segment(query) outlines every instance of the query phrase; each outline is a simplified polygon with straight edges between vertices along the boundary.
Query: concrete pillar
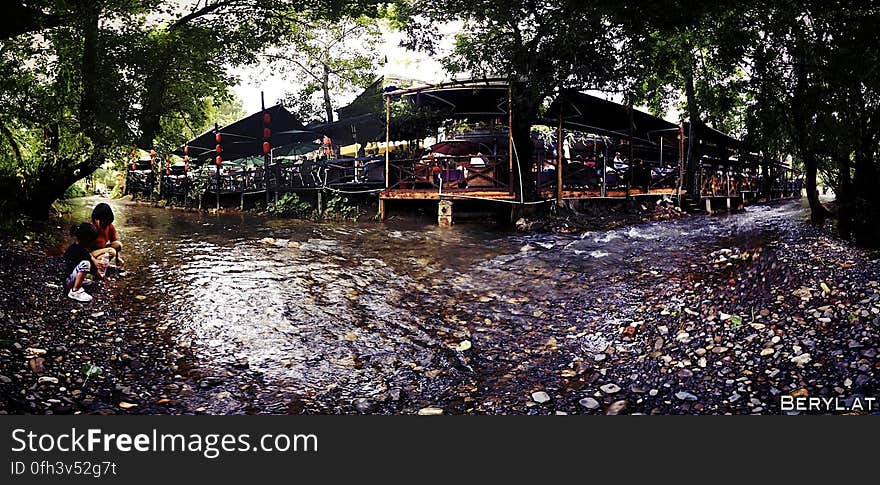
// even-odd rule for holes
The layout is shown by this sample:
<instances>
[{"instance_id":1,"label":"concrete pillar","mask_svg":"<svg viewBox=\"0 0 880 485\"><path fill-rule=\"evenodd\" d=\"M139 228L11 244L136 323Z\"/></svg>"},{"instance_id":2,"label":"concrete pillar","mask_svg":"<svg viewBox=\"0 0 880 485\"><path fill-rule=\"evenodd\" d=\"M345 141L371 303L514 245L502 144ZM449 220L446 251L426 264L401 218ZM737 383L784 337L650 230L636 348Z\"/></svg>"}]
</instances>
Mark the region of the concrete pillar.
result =
<instances>
[{"instance_id":1,"label":"concrete pillar","mask_svg":"<svg viewBox=\"0 0 880 485\"><path fill-rule=\"evenodd\" d=\"M451 227L453 223L453 205L452 201L448 200L441 200L438 204L438 225L441 227Z\"/></svg>"},{"instance_id":2,"label":"concrete pillar","mask_svg":"<svg viewBox=\"0 0 880 485\"><path fill-rule=\"evenodd\" d=\"M726 198L727 211L730 212L731 212L731 198L729 197Z\"/></svg>"},{"instance_id":3,"label":"concrete pillar","mask_svg":"<svg viewBox=\"0 0 880 485\"><path fill-rule=\"evenodd\" d=\"M705 200L705 202L706 212L711 215L713 212L712 213L712 208L711 199L707 197Z\"/></svg>"},{"instance_id":4,"label":"concrete pillar","mask_svg":"<svg viewBox=\"0 0 880 485\"><path fill-rule=\"evenodd\" d=\"M386 210L385 203L386 201L384 199L380 198L378 204L378 214L379 220L384 222L386 219Z\"/></svg>"}]
</instances>

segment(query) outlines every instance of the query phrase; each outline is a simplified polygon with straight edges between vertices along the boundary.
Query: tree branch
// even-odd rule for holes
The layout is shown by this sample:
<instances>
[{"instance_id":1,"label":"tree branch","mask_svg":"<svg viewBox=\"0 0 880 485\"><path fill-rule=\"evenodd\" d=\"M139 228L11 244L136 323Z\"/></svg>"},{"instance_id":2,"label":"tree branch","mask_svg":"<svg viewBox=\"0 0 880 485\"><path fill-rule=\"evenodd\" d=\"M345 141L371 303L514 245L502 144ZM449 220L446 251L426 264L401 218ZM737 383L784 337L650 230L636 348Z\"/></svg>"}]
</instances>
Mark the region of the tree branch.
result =
<instances>
[{"instance_id":1,"label":"tree branch","mask_svg":"<svg viewBox=\"0 0 880 485\"><path fill-rule=\"evenodd\" d=\"M0 131L7 139L12 149L15 156L17 162L19 166L23 166L23 162L21 153L18 145L14 138L14 136L7 126L0 119Z\"/></svg>"}]
</instances>

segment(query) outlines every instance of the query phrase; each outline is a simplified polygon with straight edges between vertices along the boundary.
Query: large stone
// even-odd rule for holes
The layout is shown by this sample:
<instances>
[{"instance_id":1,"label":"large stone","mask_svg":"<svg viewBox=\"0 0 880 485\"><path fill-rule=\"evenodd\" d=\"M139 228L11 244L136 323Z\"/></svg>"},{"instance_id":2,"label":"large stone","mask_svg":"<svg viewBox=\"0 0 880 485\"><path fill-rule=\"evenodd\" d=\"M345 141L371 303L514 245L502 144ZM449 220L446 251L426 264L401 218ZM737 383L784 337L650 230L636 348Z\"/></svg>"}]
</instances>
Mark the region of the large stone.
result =
<instances>
[{"instance_id":1,"label":"large stone","mask_svg":"<svg viewBox=\"0 0 880 485\"><path fill-rule=\"evenodd\" d=\"M550 401L550 397L546 392L542 391L532 392L531 396L534 401L540 404L546 403L546 402Z\"/></svg>"},{"instance_id":2,"label":"large stone","mask_svg":"<svg viewBox=\"0 0 880 485\"><path fill-rule=\"evenodd\" d=\"M611 383L600 386L600 390L605 393L608 394L613 394L618 392L622 389L619 386L613 383Z\"/></svg>"},{"instance_id":3,"label":"large stone","mask_svg":"<svg viewBox=\"0 0 880 485\"><path fill-rule=\"evenodd\" d=\"M579 403L582 406L588 409L597 409L600 404L597 400L591 397L587 397L580 400Z\"/></svg>"}]
</instances>

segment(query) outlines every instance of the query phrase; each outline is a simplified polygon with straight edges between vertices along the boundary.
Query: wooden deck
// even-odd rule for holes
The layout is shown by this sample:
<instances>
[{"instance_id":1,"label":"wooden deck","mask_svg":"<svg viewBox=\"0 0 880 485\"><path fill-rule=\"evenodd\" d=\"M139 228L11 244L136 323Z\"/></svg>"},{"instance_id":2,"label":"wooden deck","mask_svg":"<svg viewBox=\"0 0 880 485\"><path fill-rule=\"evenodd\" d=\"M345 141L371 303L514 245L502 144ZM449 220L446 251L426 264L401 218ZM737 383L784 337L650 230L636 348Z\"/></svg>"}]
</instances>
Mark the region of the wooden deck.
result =
<instances>
[{"instance_id":1,"label":"wooden deck","mask_svg":"<svg viewBox=\"0 0 880 485\"><path fill-rule=\"evenodd\" d=\"M602 198L601 190L597 189L583 189L579 190L563 190L562 195L563 199L579 199ZM637 189L632 189L628 192L630 197L648 196L677 195L677 190L673 188L663 188L661 189L651 189L647 192ZM605 198L627 198L627 191L620 189L610 189L606 191ZM556 197L556 190L542 190L540 194L543 199L552 199Z\"/></svg>"},{"instance_id":2,"label":"wooden deck","mask_svg":"<svg viewBox=\"0 0 880 485\"><path fill-rule=\"evenodd\" d=\"M383 200L463 200L475 198L499 200L515 200L517 196L513 193L505 190L493 190L489 189L477 190L470 189L466 190L457 189L446 191L440 194L437 189L391 189L379 193L379 199Z\"/></svg>"}]
</instances>

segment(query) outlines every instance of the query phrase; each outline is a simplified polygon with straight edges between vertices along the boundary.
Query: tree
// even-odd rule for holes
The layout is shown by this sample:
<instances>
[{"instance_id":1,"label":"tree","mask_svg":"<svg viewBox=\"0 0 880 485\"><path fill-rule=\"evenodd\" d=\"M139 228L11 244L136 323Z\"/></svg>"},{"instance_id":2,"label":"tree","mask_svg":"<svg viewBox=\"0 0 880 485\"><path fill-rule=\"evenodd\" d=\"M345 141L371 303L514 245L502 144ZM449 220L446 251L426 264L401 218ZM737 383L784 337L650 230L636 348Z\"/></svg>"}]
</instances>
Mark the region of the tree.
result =
<instances>
[{"instance_id":1,"label":"tree","mask_svg":"<svg viewBox=\"0 0 880 485\"><path fill-rule=\"evenodd\" d=\"M523 183L517 190L532 200L536 195L531 170L531 126L538 121L542 102L554 93L567 88L598 88L610 84L614 70L615 44L614 27L609 24L607 12L612 2L603 1L547 0L518 1L514 0L434 0L417 2L408 8L418 24L418 12L424 20L419 27L412 27L407 30L415 35L410 39L413 45L423 48L431 48L431 36L417 33L432 30L431 23L459 19L464 22L464 33L457 36L454 53L443 61L451 73L469 73L477 76L506 78L510 81L513 120L512 133Z\"/></svg>"},{"instance_id":2,"label":"tree","mask_svg":"<svg viewBox=\"0 0 880 485\"><path fill-rule=\"evenodd\" d=\"M667 0L650 4L622 4L612 9L614 21L620 27L620 70L617 82L629 104L644 103L658 115L665 113L672 104L684 99L682 107L690 126L690 132L686 134L689 140L696 140L698 130L706 125L723 132L735 134L741 130L741 120L745 110L744 84L745 74L741 66L749 41L748 10L743 5L717 4L684 0ZM686 155L686 186L697 187L693 182L701 155L698 143L689 143Z\"/></svg>"},{"instance_id":3,"label":"tree","mask_svg":"<svg viewBox=\"0 0 880 485\"><path fill-rule=\"evenodd\" d=\"M179 2L168 0L61 0L17 2L13 11L34 11L33 21L0 33L0 188L4 189L5 198L0 206L0 216L23 214L36 218L46 218L50 205L75 181L88 176L107 159L122 158L135 145L168 149L181 139L181 126L202 126L210 114L209 99L220 105L228 100L232 79L227 73L228 66L252 62L255 54L280 35L280 26L294 18L306 3L301 0L216 0L196 1L181 10ZM366 1L353 3L336 0L312 9L312 17L334 18L378 12L377 2Z\"/></svg>"},{"instance_id":4,"label":"tree","mask_svg":"<svg viewBox=\"0 0 880 485\"><path fill-rule=\"evenodd\" d=\"M381 39L381 32L378 20L365 15L354 19L330 23L323 19L312 19L306 18L299 22L290 22L280 45L264 55L271 61L269 67L284 73L298 84L297 88L287 93L288 105L293 106L303 119L314 119L320 117L327 123L334 121L334 99L366 88L376 77L376 71L380 63L377 47Z\"/></svg>"}]
</instances>

